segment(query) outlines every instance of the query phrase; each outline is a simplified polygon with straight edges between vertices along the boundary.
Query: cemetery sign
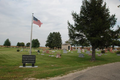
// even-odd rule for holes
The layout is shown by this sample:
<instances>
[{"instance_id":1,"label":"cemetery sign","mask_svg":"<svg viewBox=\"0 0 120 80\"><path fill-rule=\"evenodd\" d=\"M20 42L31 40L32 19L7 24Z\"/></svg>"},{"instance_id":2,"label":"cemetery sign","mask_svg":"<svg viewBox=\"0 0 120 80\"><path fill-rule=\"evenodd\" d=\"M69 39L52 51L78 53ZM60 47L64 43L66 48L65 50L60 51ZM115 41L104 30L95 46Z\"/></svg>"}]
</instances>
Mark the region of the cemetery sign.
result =
<instances>
[{"instance_id":1,"label":"cemetery sign","mask_svg":"<svg viewBox=\"0 0 120 80\"><path fill-rule=\"evenodd\" d=\"M36 56L34 55L22 55L22 59L23 67L25 67L25 64L28 63L32 63L32 67L34 67L34 64L36 60Z\"/></svg>"}]
</instances>

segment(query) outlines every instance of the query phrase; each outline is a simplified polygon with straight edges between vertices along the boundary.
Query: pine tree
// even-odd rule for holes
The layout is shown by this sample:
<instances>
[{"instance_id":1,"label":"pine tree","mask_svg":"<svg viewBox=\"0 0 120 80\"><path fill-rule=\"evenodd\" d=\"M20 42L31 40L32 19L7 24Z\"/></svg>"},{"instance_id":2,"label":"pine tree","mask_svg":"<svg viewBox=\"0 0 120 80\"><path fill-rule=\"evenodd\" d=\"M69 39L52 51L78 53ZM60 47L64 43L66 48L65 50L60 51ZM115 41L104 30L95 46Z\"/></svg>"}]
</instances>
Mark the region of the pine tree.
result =
<instances>
[{"instance_id":1,"label":"pine tree","mask_svg":"<svg viewBox=\"0 0 120 80\"><path fill-rule=\"evenodd\" d=\"M10 39L6 39L6 40L3 45L6 46L11 46L11 44L9 40Z\"/></svg>"},{"instance_id":2,"label":"pine tree","mask_svg":"<svg viewBox=\"0 0 120 80\"><path fill-rule=\"evenodd\" d=\"M71 35L69 36L73 38L72 39L80 41L83 39L88 40L86 41L90 41L89 42L92 47L92 56L91 60L94 61L95 61L95 49L102 46L103 47L109 45L109 44L112 40L111 35L111 29L109 28L114 28L112 27L116 24L116 20L115 15L110 15L109 9L107 8L106 7L106 3L103 2L103 0L83 0L83 2L81 8L80 14L78 14L75 12L72 13L73 19L75 23L73 24L75 25L73 25L68 22L69 30L69 35L70 33L70 32L75 34L72 37Z\"/></svg>"}]
</instances>

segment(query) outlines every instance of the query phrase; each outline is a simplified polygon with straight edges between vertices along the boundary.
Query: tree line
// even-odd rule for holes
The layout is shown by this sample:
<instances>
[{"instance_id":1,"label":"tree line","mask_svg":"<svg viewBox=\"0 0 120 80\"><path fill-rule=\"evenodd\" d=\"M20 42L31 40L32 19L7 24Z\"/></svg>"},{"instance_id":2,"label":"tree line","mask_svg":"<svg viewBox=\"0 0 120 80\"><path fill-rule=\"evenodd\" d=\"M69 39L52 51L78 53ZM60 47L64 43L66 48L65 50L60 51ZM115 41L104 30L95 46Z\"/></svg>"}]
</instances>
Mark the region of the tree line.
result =
<instances>
[{"instance_id":1,"label":"tree line","mask_svg":"<svg viewBox=\"0 0 120 80\"><path fill-rule=\"evenodd\" d=\"M49 47L52 49L54 49L56 47L57 48L61 48L62 41L61 36L62 35L58 32L52 32L54 33L50 33L48 36L47 40L46 41L46 45L44 46ZM33 48L37 48L40 47L40 43L38 39L33 39L32 42L32 46ZM26 43L26 46L24 42L18 42L16 46L22 47L27 46L25 47L30 47L30 42ZM11 46L11 43L9 39L6 39L3 45L6 46Z\"/></svg>"},{"instance_id":2,"label":"tree line","mask_svg":"<svg viewBox=\"0 0 120 80\"><path fill-rule=\"evenodd\" d=\"M40 43L38 39L33 39L32 42L32 47L34 48L38 48L40 45ZM30 47L30 42L26 43L26 46L24 42L18 42L16 46L21 47L25 47L23 46ZM6 39L3 45L6 46L11 46L11 43L9 39Z\"/></svg>"}]
</instances>

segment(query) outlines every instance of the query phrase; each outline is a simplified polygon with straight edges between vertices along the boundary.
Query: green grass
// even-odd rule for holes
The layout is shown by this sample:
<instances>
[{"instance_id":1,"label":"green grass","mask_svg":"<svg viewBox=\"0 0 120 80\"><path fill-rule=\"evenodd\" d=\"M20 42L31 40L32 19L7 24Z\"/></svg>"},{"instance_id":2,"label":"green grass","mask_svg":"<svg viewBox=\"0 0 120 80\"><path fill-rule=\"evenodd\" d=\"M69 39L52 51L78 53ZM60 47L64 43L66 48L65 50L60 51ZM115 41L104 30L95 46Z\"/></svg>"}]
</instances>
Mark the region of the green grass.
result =
<instances>
[{"instance_id":1,"label":"green grass","mask_svg":"<svg viewBox=\"0 0 120 80\"><path fill-rule=\"evenodd\" d=\"M54 53L53 55L57 55L55 54L60 53L62 54L62 58L55 58L55 56L53 57L49 57L50 54L41 55L37 55L36 49L33 49L32 55L36 55L36 61L35 65L39 67L37 68L19 68L19 66L22 66L22 55L24 54L28 54L29 56L29 52L25 49L21 52L17 52L17 49L19 48L4 48L0 47L0 80L21 80L25 78L37 78L39 79L44 78L53 77L61 75L61 76L69 73L72 72L84 69L88 67L104 64L116 62L120 62L120 56L118 56L114 53L109 53L111 52L105 53L108 55L103 55L100 57L96 56L96 60L95 62L91 62L91 56L89 56L85 53L84 52L85 57L83 58L79 58L78 55L77 51L73 51L73 53L70 52L66 54L62 53L62 50L60 50ZM26 65L30 65L32 64L28 64ZM101 53L99 52L98 52L96 53Z\"/></svg>"}]
</instances>

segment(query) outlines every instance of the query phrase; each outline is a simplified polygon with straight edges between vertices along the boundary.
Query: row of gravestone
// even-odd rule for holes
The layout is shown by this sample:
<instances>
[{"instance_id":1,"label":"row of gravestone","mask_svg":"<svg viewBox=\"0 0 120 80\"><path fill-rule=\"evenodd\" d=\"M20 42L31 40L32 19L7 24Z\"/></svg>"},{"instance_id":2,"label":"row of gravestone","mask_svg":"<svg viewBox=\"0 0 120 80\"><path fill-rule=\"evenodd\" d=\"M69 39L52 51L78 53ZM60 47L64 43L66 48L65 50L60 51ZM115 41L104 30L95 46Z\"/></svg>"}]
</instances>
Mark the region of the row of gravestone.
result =
<instances>
[{"instance_id":1,"label":"row of gravestone","mask_svg":"<svg viewBox=\"0 0 120 80\"><path fill-rule=\"evenodd\" d=\"M83 59L84 55L85 54L80 53L78 57L82 57ZM87 55L92 56L92 54L90 53ZM98 54L96 55L101 56L103 54ZM107 55L106 53L105 55Z\"/></svg>"}]
</instances>

